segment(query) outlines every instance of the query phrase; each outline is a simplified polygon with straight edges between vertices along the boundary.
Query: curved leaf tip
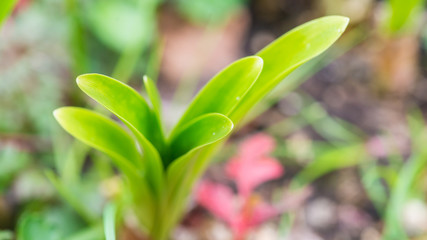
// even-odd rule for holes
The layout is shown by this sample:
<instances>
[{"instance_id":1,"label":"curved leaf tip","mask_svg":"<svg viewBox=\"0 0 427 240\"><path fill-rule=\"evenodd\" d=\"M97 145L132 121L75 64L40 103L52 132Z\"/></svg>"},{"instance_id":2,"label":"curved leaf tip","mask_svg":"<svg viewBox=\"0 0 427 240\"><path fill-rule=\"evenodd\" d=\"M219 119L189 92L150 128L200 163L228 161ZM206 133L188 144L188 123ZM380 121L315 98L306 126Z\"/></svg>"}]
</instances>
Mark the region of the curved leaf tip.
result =
<instances>
[{"instance_id":1,"label":"curved leaf tip","mask_svg":"<svg viewBox=\"0 0 427 240\"><path fill-rule=\"evenodd\" d=\"M336 22L337 25L341 25L342 30L345 30L348 25L350 21L351 20L347 17L338 15L330 15L332 16L327 16L320 18L319 19L319 20L322 19L332 22Z\"/></svg>"},{"instance_id":2,"label":"curved leaf tip","mask_svg":"<svg viewBox=\"0 0 427 240\"><path fill-rule=\"evenodd\" d=\"M94 73L85 73L87 74L82 74L76 77L76 82L79 87L86 82L85 81L85 80L90 79L92 77L97 76L101 75L99 76L103 76L105 75Z\"/></svg>"},{"instance_id":3,"label":"curved leaf tip","mask_svg":"<svg viewBox=\"0 0 427 240\"><path fill-rule=\"evenodd\" d=\"M228 117L222 114L218 113L210 113L201 116L195 119L189 123L177 134L172 138L170 144L171 154L172 160L173 160L185 154L190 151L203 147L221 140L227 136L233 130L234 124Z\"/></svg>"},{"instance_id":4,"label":"curved leaf tip","mask_svg":"<svg viewBox=\"0 0 427 240\"><path fill-rule=\"evenodd\" d=\"M298 67L322 53L330 47L342 34L346 28L349 22L349 18L341 16L326 16L305 23L289 31L259 51L257 55L263 59L264 65L261 74L244 98L229 116L237 124L254 105L258 102L280 82L294 70Z\"/></svg>"},{"instance_id":5,"label":"curved leaf tip","mask_svg":"<svg viewBox=\"0 0 427 240\"><path fill-rule=\"evenodd\" d=\"M257 80L263 69L264 61L260 56L250 56L248 57L242 58L230 64L211 79L196 96L172 132L171 137L178 131L182 130L183 126L196 118L209 113L219 113L227 116L234 110Z\"/></svg>"},{"instance_id":6,"label":"curved leaf tip","mask_svg":"<svg viewBox=\"0 0 427 240\"><path fill-rule=\"evenodd\" d=\"M83 108L75 107L61 107L53 112L55 118L65 131L86 144L103 152L106 153L116 160L116 164L123 170L133 174L135 170L132 168L139 165L140 157L136 144L131 136L117 123L105 116L95 112Z\"/></svg>"},{"instance_id":7,"label":"curved leaf tip","mask_svg":"<svg viewBox=\"0 0 427 240\"><path fill-rule=\"evenodd\" d=\"M344 32L348 26L350 22L350 18L344 16L340 16L336 15L335 16L331 16L323 17L327 19L332 23L335 23L337 28L338 37L337 38L341 36L342 32L343 34Z\"/></svg>"},{"instance_id":8,"label":"curved leaf tip","mask_svg":"<svg viewBox=\"0 0 427 240\"><path fill-rule=\"evenodd\" d=\"M58 108L53 111L53 115L54 117L57 121L57 122L61 123L62 117L62 115L64 107L60 107L62 108Z\"/></svg>"}]
</instances>

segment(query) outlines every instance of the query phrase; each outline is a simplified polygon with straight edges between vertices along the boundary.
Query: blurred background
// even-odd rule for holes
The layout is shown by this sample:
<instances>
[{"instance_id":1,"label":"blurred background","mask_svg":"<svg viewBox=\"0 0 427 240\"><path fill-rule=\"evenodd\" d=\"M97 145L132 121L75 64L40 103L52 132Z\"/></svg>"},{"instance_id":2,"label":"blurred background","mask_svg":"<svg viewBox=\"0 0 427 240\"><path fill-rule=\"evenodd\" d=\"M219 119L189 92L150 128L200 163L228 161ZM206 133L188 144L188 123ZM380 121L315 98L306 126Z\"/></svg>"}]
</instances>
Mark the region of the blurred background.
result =
<instances>
[{"instance_id":1,"label":"blurred background","mask_svg":"<svg viewBox=\"0 0 427 240\"><path fill-rule=\"evenodd\" d=\"M427 31L425 4L423 0L131 0L17 0L9 14L3 12L8 7L0 5L0 21L3 25L0 34L0 240L13 239L24 232L38 239L102 239L102 227L99 223L104 205L109 198L120 193L119 180L107 157L74 140L58 126L52 115L54 108L67 105L101 109L80 91L75 83L76 75L92 72L108 75L127 83L143 93L142 76L146 74L156 81L162 95L167 130L175 123L196 92L216 73L238 58L254 54L282 34L304 22L326 15L342 15L350 17L350 25L342 37L325 53L299 68L284 81L292 82L293 89L279 87L255 108L246 126L235 133L223 150L215 158L204 179L235 188L235 183L227 177L225 167L244 141L256 134L262 133L273 138L276 146L270 155L280 162L284 170L281 176L256 188L254 195L277 205L284 204L282 214L250 228L248 239L336 240L427 239L427 135L425 119L427 112ZM174 232L174 239L232 239L226 224L202 207L203 203L194 198L191 202L188 214ZM144 239L132 224L134 220L126 219L120 229L120 239Z\"/></svg>"}]
</instances>

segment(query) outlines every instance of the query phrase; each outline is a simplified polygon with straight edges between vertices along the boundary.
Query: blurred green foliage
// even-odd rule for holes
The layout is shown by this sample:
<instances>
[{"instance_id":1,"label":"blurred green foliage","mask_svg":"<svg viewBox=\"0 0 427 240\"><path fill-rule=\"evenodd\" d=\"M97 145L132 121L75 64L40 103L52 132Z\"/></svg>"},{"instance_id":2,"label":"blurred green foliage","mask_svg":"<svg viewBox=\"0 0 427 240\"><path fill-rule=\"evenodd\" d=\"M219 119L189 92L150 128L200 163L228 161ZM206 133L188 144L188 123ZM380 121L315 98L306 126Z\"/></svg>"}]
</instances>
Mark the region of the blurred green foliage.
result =
<instances>
[{"instance_id":1,"label":"blurred green foliage","mask_svg":"<svg viewBox=\"0 0 427 240\"><path fill-rule=\"evenodd\" d=\"M212 24L224 23L234 10L235 11L243 6L247 0L176 0L175 3L178 9L182 14L193 22L197 23Z\"/></svg>"},{"instance_id":2,"label":"blurred green foliage","mask_svg":"<svg viewBox=\"0 0 427 240\"><path fill-rule=\"evenodd\" d=\"M391 34L399 34L403 33L412 32L418 27L419 27L425 0L408 0L404 1L400 0L389 0L386 1L384 26L387 32Z\"/></svg>"},{"instance_id":3,"label":"blurred green foliage","mask_svg":"<svg viewBox=\"0 0 427 240\"><path fill-rule=\"evenodd\" d=\"M7 188L15 176L17 174L21 171L26 167L27 167L30 161L30 157L28 153L23 152L15 148L12 145L8 145L0 149L0 194L4 192Z\"/></svg>"}]
</instances>

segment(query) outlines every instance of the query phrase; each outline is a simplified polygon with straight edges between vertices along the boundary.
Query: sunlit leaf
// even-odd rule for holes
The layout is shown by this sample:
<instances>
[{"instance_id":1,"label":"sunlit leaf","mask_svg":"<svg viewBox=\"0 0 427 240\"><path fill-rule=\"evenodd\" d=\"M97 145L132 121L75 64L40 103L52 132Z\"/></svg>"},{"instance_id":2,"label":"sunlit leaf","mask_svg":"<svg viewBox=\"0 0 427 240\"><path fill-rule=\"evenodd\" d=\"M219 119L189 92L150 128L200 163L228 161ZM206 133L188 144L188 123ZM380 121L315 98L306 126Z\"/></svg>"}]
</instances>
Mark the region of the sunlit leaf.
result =
<instances>
[{"instance_id":1,"label":"sunlit leaf","mask_svg":"<svg viewBox=\"0 0 427 240\"><path fill-rule=\"evenodd\" d=\"M139 172L134 168L141 165L140 156L137 150L137 147L134 141L129 134L124 131L117 123L102 115L86 109L74 107L63 107L54 111L54 115L56 119L64 129L76 138L85 143L111 156L115 162L123 171L131 175Z\"/></svg>"},{"instance_id":2,"label":"sunlit leaf","mask_svg":"<svg viewBox=\"0 0 427 240\"><path fill-rule=\"evenodd\" d=\"M338 16L329 16L310 21L290 31L257 53L257 55L263 59L264 65L262 72L258 79L247 94L243 98L240 103L230 116L230 119L237 124L251 108L278 84L282 80L298 67L304 63L319 55L332 45L341 35L344 31L349 22L349 18Z\"/></svg>"},{"instance_id":3,"label":"sunlit leaf","mask_svg":"<svg viewBox=\"0 0 427 240\"><path fill-rule=\"evenodd\" d=\"M233 123L225 116L221 114L215 113L209 113L211 114L206 114L199 117L190 122L179 132L171 140L170 146L171 156L172 160L194 149L210 144L219 140L223 138L229 134L233 128Z\"/></svg>"},{"instance_id":4,"label":"sunlit leaf","mask_svg":"<svg viewBox=\"0 0 427 240\"><path fill-rule=\"evenodd\" d=\"M171 229L178 222L180 217L183 213L185 208L185 204L193 186L197 180L205 170L207 168L210 158L213 154L221 145L221 139L216 142L191 151L172 162L167 171L167 179L168 193L167 198L168 204L168 216L165 220L166 229Z\"/></svg>"},{"instance_id":5,"label":"sunlit leaf","mask_svg":"<svg viewBox=\"0 0 427 240\"><path fill-rule=\"evenodd\" d=\"M155 146L159 149L161 149L163 145L163 139L159 125L145 100L143 99L141 95L132 88L115 79L99 74L85 74L77 77L77 85L88 95L116 115L128 125L132 125L136 129Z\"/></svg>"},{"instance_id":6,"label":"sunlit leaf","mask_svg":"<svg viewBox=\"0 0 427 240\"><path fill-rule=\"evenodd\" d=\"M231 113L257 79L263 67L263 62L261 58L254 56L241 59L233 63L223 70L209 81L209 82L197 95L192 102L176 127L176 129L180 129L182 125L187 123L193 119L207 113L211 113L215 112L227 115Z\"/></svg>"},{"instance_id":7,"label":"sunlit leaf","mask_svg":"<svg viewBox=\"0 0 427 240\"><path fill-rule=\"evenodd\" d=\"M151 176L148 180L152 186L154 191L158 191L162 184L162 163L159 155L159 151L162 153L165 147L164 139L159 121L151 110L146 102L139 93L129 86L109 77L98 74L86 74L78 77L77 82L78 86L87 94L105 107L121 119L134 133L144 152L144 159L143 163L147 169L147 174Z\"/></svg>"},{"instance_id":8,"label":"sunlit leaf","mask_svg":"<svg viewBox=\"0 0 427 240\"><path fill-rule=\"evenodd\" d=\"M131 181L138 182L138 187L140 194L144 194L144 198L140 200L142 209L154 209L152 191L158 195L159 189L163 183L163 179L159 171L147 171L152 169L144 166L149 166L150 162L141 162L142 158L138 152L136 143L129 134L124 131L117 123L104 116L92 111L75 107L64 107L55 110L54 115L57 120L64 129L76 138L90 146L103 152L111 156L115 164ZM143 174L147 174L150 178L143 182L142 181ZM148 183L151 184L151 192L148 188ZM150 213L146 212L147 216Z\"/></svg>"},{"instance_id":9,"label":"sunlit leaf","mask_svg":"<svg viewBox=\"0 0 427 240\"><path fill-rule=\"evenodd\" d=\"M192 187L196 181L205 170L209 162L210 157L221 145L221 140L225 139L232 130L233 124L229 119L222 115L217 114L206 114L194 120L181 132L173 140L179 142L181 138L184 142L187 135L193 137L192 144L183 143L184 145L177 143L176 147L184 146L184 149L192 149L185 154L174 160L168 168L166 176L167 180L168 193L167 197L169 206L168 217L165 221L166 230L169 230L176 224L184 209L183 207ZM214 122L214 125L210 127L202 126L210 121ZM205 129L206 133L197 133L199 126ZM212 127L215 125L216 125L219 131ZM196 132L193 133L189 132L192 130ZM198 137L204 134L206 136Z\"/></svg>"}]
</instances>

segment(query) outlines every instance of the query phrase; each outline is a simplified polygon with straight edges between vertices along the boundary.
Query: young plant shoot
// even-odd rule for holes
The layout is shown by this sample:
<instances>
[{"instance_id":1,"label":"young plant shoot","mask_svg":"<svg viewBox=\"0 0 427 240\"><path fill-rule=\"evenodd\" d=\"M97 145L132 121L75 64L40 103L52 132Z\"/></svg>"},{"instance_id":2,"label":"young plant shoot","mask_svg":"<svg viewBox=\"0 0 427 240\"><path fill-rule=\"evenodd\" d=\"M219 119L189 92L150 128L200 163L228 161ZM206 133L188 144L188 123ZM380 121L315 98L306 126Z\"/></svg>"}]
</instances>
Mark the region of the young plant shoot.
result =
<instances>
[{"instance_id":1,"label":"young plant shoot","mask_svg":"<svg viewBox=\"0 0 427 240\"><path fill-rule=\"evenodd\" d=\"M77 77L77 83L80 89L115 115L129 128L130 132L126 131L116 122L105 116L93 111L76 107L63 107L54 111L54 116L63 128L76 138L96 149L109 155L114 163L121 172L131 197L131 207L139 222L142 231L149 235L150 239L159 240L167 239L170 232L179 221L184 212L186 201L195 183L203 173L207 166L211 157L255 104L259 101L296 68L325 51L337 40L344 31L348 23L348 18L339 16L328 16L308 22L288 32L253 56L246 57L231 64L215 76L210 81L197 95L170 134L166 136L161 127L161 103L158 92L154 84L148 77L144 77L144 83L152 108L137 91L119 81L100 74L87 74Z\"/></svg>"}]
</instances>

